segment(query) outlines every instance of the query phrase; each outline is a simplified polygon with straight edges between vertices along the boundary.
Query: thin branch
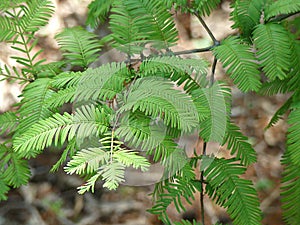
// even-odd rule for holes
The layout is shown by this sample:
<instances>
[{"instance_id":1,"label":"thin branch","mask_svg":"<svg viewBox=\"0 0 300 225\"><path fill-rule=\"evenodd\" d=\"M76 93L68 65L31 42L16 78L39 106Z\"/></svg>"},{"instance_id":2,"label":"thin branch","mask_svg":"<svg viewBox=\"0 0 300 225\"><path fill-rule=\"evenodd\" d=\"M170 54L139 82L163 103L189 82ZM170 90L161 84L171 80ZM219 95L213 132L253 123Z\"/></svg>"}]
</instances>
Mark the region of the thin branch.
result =
<instances>
[{"instance_id":1,"label":"thin branch","mask_svg":"<svg viewBox=\"0 0 300 225\"><path fill-rule=\"evenodd\" d=\"M200 200L201 213L202 225L205 225L205 217L204 200L204 173L205 172L201 171L200 180L201 185ZM206 156L207 142L203 142L203 150L202 155Z\"/></svg>"},{"instance_id":2,"label":"thin branch","mask_svg":"<svg viewBox=\"0 0 300 225\"><path fill-rule=\"evenodd\" d=\"M13 76L5 74L2 74L1 72L0 76L2 76L12 79L25 81L30 82L32 82L32 79L25 78Z\"/></svg>"},{"instance_id":3,"label":"thin branch","mask_svg":"<svg viewBox=\"0 0 300 225\"><path fill-rule=\"evenodd\" d=\"M218 58L214 57L213 65L212 66L212 70L210 78L210 87L214 84L215 76L215 72L217 63L217 59Z\"/></svg>"},{"instance_id":4,"label":"thin branch","mask_svg":"<svg viewBox=\"0 0 300 225\"><path fill-rule=\"evenodd\" d=\"M211 51L212 48L216 46L214 45L204 48L194 49L181 51L175 52L170 53L173 55L177 55L175 56L180 55L189 54L198 53Z\"/></svg>"},{"instance_id":5,"label":"thin branch","mask_svg":"<svg viewBox=\"0 0 300 225\"><path fill-rule=\"evenodd\" d=\"M200 179L201 185L200 202L201 210L202 224L205 225L205 216L204 199L204 182L205 184L204 177L204 171L201 171ZM217 58L215 56L214 59L212 67L212 71L211 73L209 86L211 87L214 83L215 78L215 74L217 62ZM203 142L203 148L202 155L205 156L206 154L207 146L207 142Z\"/></svg>"},{"instance_id":6,"label":"thin branch","mask_svg":"<svg viewBox=\"0 0 300 225\"><path fill-rule=\"evenodd\" d=\"M205 218L204 199L204 171L201 171L200 179L201 183L200 203L201 210L202 224L205 225ZM206 31L208 33L214 44L210 47L209 51L213 47L220 45L220 43L215 37L212 32L207 25L200 15L197 12L193 14L198 18L198 19ZM213 85L215 78L215 72L217 63L217 59L215 56L214 59L212 67L212 71L211 73L209 86L211 87ZM207 143L208 142L204 142L203 145L203 150L202 155L204 156L206 155Z\"/></svg>"},{"instance_id":7,"label":"thin branch","mask_svg":"<svg viewBox=\"0 0 300 225\"><path fill-rule=\"evenodd\" d=\"M204 48L193 49L187 50L182 51L174 52L171 51L166 54L161 54L153 55L146 57L142 54L141 54L140 58L135 58L127 59L124 61L123 62L127 64L129 64L139 62L143 62L143 61L154 57L163 56L178 56L186 54L191 54L198 53L207 52L211 51L212 48L216 46L215 44Z\"/></svg>"},{"instance_id":8,"label":"thin branch","mask_svg":"<svg viewBox=\"0 0 300 225\"><path fill-rule=\"evenodd\" d=\"M209 28L205 22L199 14L200 13L196 12L194 14L198 19L206 31L209 35L210 37L213 41L214 45L219 45L220 43L215 37L212 32Z\"/></svg>"},{"instance_id":9,"label":"thin branch","mask_svg":"<svg viewBox=\"0 0 300 225\"><path fill-rule=\"evenodd\" d=\"M288 18L295 15L299 14L299 12L295 12L290 14L285 14L279 15L275 17L271 17L268 21L267 19L267 22L278 22Z\"/></svg>"}]
</instances>

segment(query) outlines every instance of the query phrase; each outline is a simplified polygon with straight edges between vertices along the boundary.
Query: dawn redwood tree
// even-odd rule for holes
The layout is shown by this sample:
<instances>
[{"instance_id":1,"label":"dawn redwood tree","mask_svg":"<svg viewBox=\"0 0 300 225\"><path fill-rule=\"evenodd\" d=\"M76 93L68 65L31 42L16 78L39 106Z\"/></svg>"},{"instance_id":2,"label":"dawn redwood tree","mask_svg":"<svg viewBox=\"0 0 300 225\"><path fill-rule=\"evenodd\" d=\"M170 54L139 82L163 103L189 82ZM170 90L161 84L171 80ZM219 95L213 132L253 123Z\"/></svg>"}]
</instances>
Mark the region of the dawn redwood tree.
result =
<instances>
[{"instance_id":1,"label":"dawn redwood tree","mask_svg":"<svg viewBox=\"0 0 300 225\"><path fill-rule=\"evenodd\" d=\"M16 104L16 110L0 115L0 132L8 137L6 141L0 144L0 199L5 200L9 190L27 183L30 178L28 159L43 153L44 149L53 146L61 148L61 157L53 167L52 172L63 166L67 174L77 174L86 178L86 183L77 189L80 194L90 191L94 192L96 180L102 180L105 188L115 190L124 180L125 169L131 167L146 172L151 164L146 155L150 155L153 162L164 165L164 173L161 181L156 184L153 195L154 205L149 211L157 215L166 224L204 224L203 196L207 195L219 205L226 209L234 224L243 225L261 224L262 215L256 191L251 181L240 177L250 165L256 162L256 152L231 118L231 89L225 81L214 79L216 64L221 63L234 84L243 92L251 91L265 95L273 95L279 93L289 93L290 97L275 114L267 127L274 125L284 113L289 112L286 149L281 161L283 167L281 197L284 221L288 224L300 224L300 218L300 73L299 20L300 0L236 0L231 3L231 19L235 24L231 27L238 30L238 34L230 36L222 40L217 40L202 18L209 15L220 4L220 0L94 0L89 5L87 23L89 29L79 27L67 28L55 36L63 56L62 61L49 63L39 57L42 50L37 52L33 50L38 44L37 31L46 24L55 10L50 0L5 0L0 2L0 41L8 44L15 50L19 51L23 56L12 56L21 67L16 68L5 65L0 74L9 81L24 84L21 103ZM179 52L172 51L172 46L176 45L178 36L173 17L174 11L195 15L211 37L211 46ZM173 202L178 212L186 211L181 198L190 203L197 191L201 194L202 222L171 221L165 210ZM188 157L177 141L183 135L189 135L196 132L204 144L201 152L195 150L193 157ZM98 59L103 45L112 47L125 55L124 61L107 63L96 67L90 67ZM227 159L205 154L208 142L216 142L227 148L232 157ZM210 51L214 60L212 65L202 59L182 59L183 54L204 52ZM91 30L108 19L111 33L100 40ZM62 112L62 108L67 102L73 105L72 112Z\"/></svg>"}]
</instances>

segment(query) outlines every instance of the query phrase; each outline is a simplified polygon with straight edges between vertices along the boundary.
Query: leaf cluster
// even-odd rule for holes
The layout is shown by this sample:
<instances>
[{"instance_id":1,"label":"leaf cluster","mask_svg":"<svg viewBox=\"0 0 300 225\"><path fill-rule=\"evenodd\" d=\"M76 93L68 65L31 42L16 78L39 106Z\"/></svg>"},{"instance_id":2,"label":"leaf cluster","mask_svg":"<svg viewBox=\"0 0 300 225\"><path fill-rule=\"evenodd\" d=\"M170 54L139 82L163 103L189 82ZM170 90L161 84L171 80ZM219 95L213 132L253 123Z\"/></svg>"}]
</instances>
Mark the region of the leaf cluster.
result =
<instances>
[{"instance_id":1,"label":"leaf cluster","mask_svg":"<svg viewBox=\"0 0 300 225\"><path fill-rule=\"evenodd\" d=\"M54 8L48 0L37 0L19 1L15 0L8 4L0 3L1 14L0 19L0 41L11 44L13 48L26 56L12 56L23 68L10 71L7 65L1 73L9 79L21 81L26 84L22 94L22 101L16 105L16 111L0 114L0 133L8 136L8 141L0 145L0 198L5 199L10 186L17 187L27 182L30 175L26 159L39 155L47 148L55 147L62 149L61 157L51 170L55 171L62 165L66 173L84 176L87 182L77 188L80 194L90 191L94 192L97 180L102 180L105 188L114 190L125 181L125 170L131 167L145 172L151 164L145 155L151 155L154 162L160 163L165 167L163 180L157 184L154 193L155 203L150 212L158 215L165 224L173 224L165 210L173 203L179 213L185 210L183 199L192 205L196 192L205 193L219 205L225 208L235 224L259 224L261 220L258 197L251 181L241 178L248 166L256 162L256 154L247 138L231 120L231 91L227 83L207 79L208 63L201 59L185 59L171 50L178 36L172 13L173 9L194 15L200 18L209 14L220 4L219 0L170 1L150 0L93 0L89 6L88 24L94 29L108 18L111 33L99 41L96 35L82 28L67 28L55 36L63 56L61 62L47 63L39 58L41 51L33 51L39 45L35 33L47 23ZM209 48L238 88L245 92L253 91L266 94L291 93L291 97L274 116L269 125L273 125L287 110L291 111L288 120L287 150L282 161L284 166L282 196L284 217L289 224L299 223L296 210L299 205L299 146L299 81L300 62L299 39L291 31L292 22L286 22L286 18L300 11L298 1L286 4L285 0L272 1L248 0L236 0L231 5L233 26L241 35L228 37ZM196 134L204 143L215 142L227 148L232 157L226 159L197 153L189 158L178 142L182 135ZM111 62L92 69L90 65L98 59L102 45L108 45L127 55L126 62ZM193 169L200 169L201 175L200 180ZM199 224L182 221L174 224ZM212 69L214 75L215 68L213 64Z\"/></svg>"}]
</instances>

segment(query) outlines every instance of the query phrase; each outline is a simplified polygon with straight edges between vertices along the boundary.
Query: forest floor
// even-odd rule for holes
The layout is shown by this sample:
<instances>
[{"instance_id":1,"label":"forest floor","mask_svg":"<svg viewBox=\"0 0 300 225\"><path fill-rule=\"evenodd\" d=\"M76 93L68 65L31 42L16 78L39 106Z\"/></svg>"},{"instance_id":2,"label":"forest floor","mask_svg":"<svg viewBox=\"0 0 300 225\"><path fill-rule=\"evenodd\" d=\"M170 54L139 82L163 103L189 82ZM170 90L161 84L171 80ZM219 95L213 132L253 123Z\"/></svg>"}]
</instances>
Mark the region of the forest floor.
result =
<instances>
[{"instance_id":1,"label":"forest floor","mask_svg":"<svg viewBox=\"0 0 300 225\"><path fill-rule=\"evenodd\" d=\"M0 225L121 225L157 225L162 224L153 216L145 211L151 207L151 198L150 194L153 189L153 185L143 186L135 186L123 185L116 191L111 192L101 188L101 183L97 184L95 194L88 193L80 196L75 189L84 182L79 177L66 175L62 169L55 173L48 173L52 165L58 160L60 152L52 150L48 150L37 158L29 161L32 169L32 177L29 184L18 189L10 191L8 200L0 203ZM263 225L279 225L284 224L281 218L280 200L280 178L282 169L280 165L280 159L284 150L285 133L288 125L282 120L269 130L265 131L265 127L274 113L282 104L287 97L280 95L269 97L262 97L252 93L248 94L241 93L236 88L232 88L233 99L232 112L233 119L240 127L243 133L249 137L252 144L258 155L258 162L247 170L245 177L252 180L259 193L264 219ZM40 32L40 47L45 48L44 55L49 61L58 60L61 56L58 52L58 47L53 39L55 33L65 27L84 24L86 12L84 7L90 2L87 0L54 0L57 10L47 27ZM178 15L176 18L179 31L179 45L173 50L183 50L209 46L210 41L209 37L196 19ZM222 6L205 20L219 41L233 32L230 27L232 24L229 19L229 2L223 1ZM7 111L14 102L18 101L20 86L0 82L0 111ZM221 209L208 199L205 199L206 224L211 224L220 221L230 225L230 220L224 209ZM187 212L181 215L176 213L174 207L170 207L169 212L173 219L190 218L200 219L199 202L199 196L196 196L193 206L187 205ZM5 63L14 64L8 57L10 50L5 46L1 46L0 59ZM228 152L222 150L218 145L211 143L208 148L208 152L223 154L224 157L228 157ZM222 67L218 63L216 75L217 79L224 79L230 82L225 76ZM103 54L103 60L109 61L118 59L115 53ZM184 139L191 149L196 146L194 137ZM196 54L211 62L212 58L210 53ZM98 30L100 36L106 35L107 31L106 26Z\"/></svg>"}]
</instances>

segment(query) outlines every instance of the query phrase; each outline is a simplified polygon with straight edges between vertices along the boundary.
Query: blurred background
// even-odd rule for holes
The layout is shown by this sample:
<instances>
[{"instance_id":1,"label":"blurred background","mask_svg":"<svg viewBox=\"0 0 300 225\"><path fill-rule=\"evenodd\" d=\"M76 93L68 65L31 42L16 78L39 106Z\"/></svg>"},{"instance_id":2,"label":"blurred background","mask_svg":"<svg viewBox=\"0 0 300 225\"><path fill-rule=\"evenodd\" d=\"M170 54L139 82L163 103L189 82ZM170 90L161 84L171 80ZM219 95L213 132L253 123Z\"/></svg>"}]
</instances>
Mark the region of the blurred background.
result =
<instances>
[{"instance_id":1,"label":"blurred background","mask_svg":"<svg viewBox=\"0 0 300 225\"><path fill-rule=\"evenodd\" d=\"M150 194L153 189L153 185L135 187L127 186L122 186L116 191L108 191L101 188L101 183L99 183L94 194L88 193L83 196L76 193L76 187L84 183L79 177L66 175L62 169L56 173L49 173L50 168L59 158L61 152L48 150L35 159L31 159L32 177L29 184L18 189L10 191L8 200L0 203L0 225L83 225L157 225L161 224L156 217L146 212L151 206L151 198ZM232 86L233 101L232 116L234 120L240 127L243 133L249 137L252 144L258 154L258 162L247 170L245 177L252 180L259 193L264 219L263 224L278 225L282 224L280 204L280 178L281 172L280 159L284 149L285 134L287 127L285 122L281 121L265 132L265 127L274 113L288 96L279 95L268 97L262 97L252 93L244 94ZM55 34L65 27L84 26L87 14L87 7L91 0L52 0L55 6L55 13L48 25L39 32L39 43L38 47L44 49L42 57L46 58L48 62L60 60L61 56L54 38ZM210 38L200 24L197 19L188 15L176 14L174 17L179 33L178 45L173 50L177 51L210 46ZM236 31L229 28L233 23L229 20L230 8L230 1L222 1L220 7L212 13L210 17L204 18L207 24L219 41ZM0 113L10 110L13 104L19 101L18 97L21 92L22 86L1 81L0 86ZM206 224L212 224L218 221L224 224L231 224L230 220L224 209L221 209L208 199L205 199ZM174 220L200 218L199 201L199 196L197 196L193 205L187 205L187 212L179 215L174 207L170 207L169 213ZM0 43L0 65L18 66L9 56L14 52L6 44ZM118 60L118 53L114 51L102 54L100 63ZM216 74L216 79L224 79L230 84L232 83L224 74L222 67L218 62ZM212 152L218 151L225 157L229 157L228 152L224 151L218 146L212 143L208 150ZM95 31L101 38L110 31L105 23ZM195 142L195 137L187 137L185 141L189 149L200 146ZM211 62L212 58L211 53L202 53L187 57L201 57ZM1 142L5 137L0 137Z\"/></svg>"}]
</instances>

